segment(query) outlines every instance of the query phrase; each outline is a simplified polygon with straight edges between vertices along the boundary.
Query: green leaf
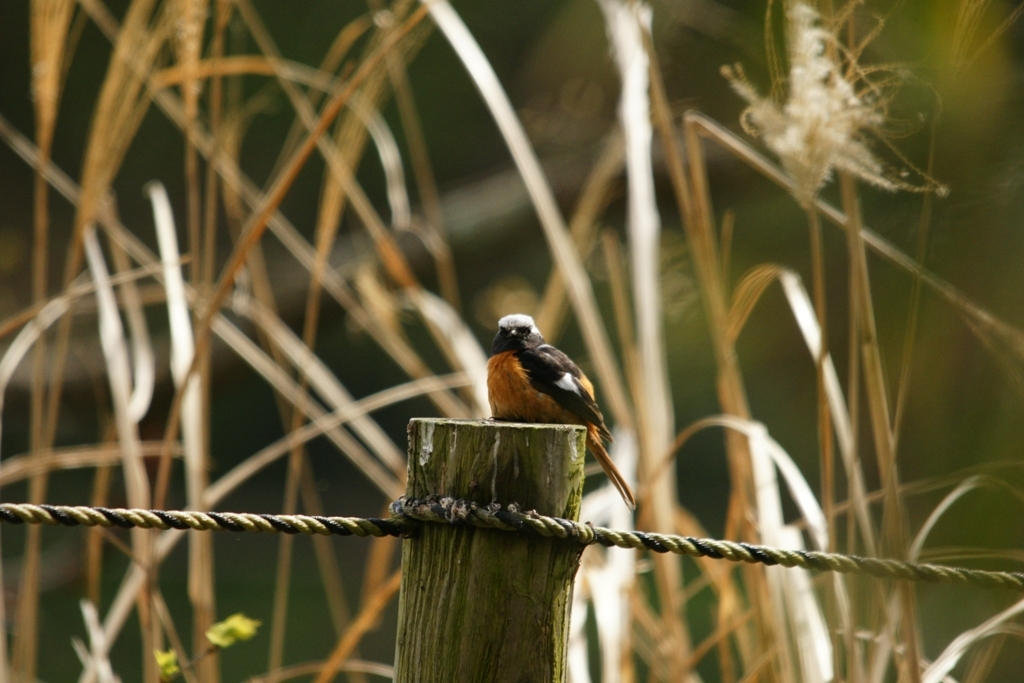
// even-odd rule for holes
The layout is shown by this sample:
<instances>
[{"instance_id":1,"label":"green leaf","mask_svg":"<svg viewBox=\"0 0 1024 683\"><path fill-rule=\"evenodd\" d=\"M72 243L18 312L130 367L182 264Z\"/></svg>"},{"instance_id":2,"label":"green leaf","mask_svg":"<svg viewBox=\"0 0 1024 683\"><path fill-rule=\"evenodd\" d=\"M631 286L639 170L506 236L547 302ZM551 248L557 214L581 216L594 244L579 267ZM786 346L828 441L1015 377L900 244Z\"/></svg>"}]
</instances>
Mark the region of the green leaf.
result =
<instances>
[{"instance_id":1,"label":"green leaf","mask_svg":"<svg viewBox=\"0 0 1024 683\"><path fill-rule=\"evenodd\" d=\"M207 638L212 644L221 649L226 648L240 641L248 640L255 635L261 622L247 617L241 613L237 613L224 620L215 624L208 629L205 634Z\"/></svg>"},{"instance_id":2,"label":"green leaf","mask_svg":"<svg viewBox=\"0 0 1024 683\"><path fill-rule=\"evenodd\" d=\"M178 663L177 652L173 650L162 651L156 650L154 653L160 673L160 680L166 682L171 680L181 671Z\"/></svg>"}]
</instances>

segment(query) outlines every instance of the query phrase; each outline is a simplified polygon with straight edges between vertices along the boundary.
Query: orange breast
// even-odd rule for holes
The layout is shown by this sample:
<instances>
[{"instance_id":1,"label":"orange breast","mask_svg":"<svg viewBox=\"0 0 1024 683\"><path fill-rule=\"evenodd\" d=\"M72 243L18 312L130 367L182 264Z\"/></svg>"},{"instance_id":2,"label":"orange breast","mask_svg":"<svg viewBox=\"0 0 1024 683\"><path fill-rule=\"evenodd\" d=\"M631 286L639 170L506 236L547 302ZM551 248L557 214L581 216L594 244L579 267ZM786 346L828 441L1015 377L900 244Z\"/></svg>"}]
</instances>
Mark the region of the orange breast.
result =
<instances>
[{"instance_id":1,"label":"orange breast","mask_svg":"<svg viewBox=\"0 0 1024 683\"><path fill-rule=\"evenodd\" d=\"M506 420L536 423L574 424L586 425L586 422L564 408L550 396L533 388L526 373L511 350L491 357L488 363L488 387L489 401L493 417Z\"/></svg>"}]
</instances>

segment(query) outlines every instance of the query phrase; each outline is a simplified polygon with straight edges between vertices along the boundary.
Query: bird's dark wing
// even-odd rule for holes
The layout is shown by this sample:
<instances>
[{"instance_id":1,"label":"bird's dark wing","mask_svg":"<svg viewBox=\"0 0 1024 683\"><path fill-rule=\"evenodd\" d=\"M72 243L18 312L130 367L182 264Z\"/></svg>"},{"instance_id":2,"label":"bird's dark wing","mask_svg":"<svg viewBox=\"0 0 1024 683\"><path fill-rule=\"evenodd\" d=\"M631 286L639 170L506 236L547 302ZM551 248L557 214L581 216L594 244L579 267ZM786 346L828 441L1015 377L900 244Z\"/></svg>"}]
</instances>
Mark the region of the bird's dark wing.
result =
<instances>
[{"instance_id":1,"label":"bird's dark wing","mask_svg":"<svg viewBox=\"0 0 1024 683\"><path fill-rule=\"evenodd\" d=\"M519 358L534 388L553 397L560 405L587 422L596 425L604 436L607 432L602 415L592 395L580 381L582 373L572 360L565 354L551 345L545 344L522 350L519 354Z\"/></svg>"}]
</instances>

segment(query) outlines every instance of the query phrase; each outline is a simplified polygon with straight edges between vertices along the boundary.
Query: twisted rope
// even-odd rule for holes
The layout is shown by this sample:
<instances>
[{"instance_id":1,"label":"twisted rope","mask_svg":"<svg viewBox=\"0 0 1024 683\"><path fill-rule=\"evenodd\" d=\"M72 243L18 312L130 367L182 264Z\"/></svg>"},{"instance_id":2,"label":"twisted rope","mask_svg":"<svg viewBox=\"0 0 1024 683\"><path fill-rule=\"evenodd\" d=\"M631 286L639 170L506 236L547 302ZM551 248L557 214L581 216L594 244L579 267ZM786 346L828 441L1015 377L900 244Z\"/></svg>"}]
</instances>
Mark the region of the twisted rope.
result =
<instances>
[{"instance_id":1,"label":"twisted rope","mask_svg":"<svg viewBox=\"0 0 1024 683\"><path fill-rule=\"evenodd\" d=\"M413 536L420 521L536 534L541 537L568 539L583 544L636 549L775 566L867 575L877 578L921 582L942 582L968 584L982 587L1024 590L1024 573L988 571L812 551L788 550L737 542L634 531L621 531L520 510L514 503L504 507L496 503L485 506L452 498L432 496L424 499L401 498L390 506L391 519L294 515L125 509L0 503L0 522L73 526L224 531L355 536Z\"/></svg>"},{"instance_id":2,"label":"twisted rope","mask_svg":"<svg viewBox=\"0 0 1024 683\"><path fill-rule=\"evenodd\" d=\"M513 504L503 509L497 504L481 507L471 502L447 498L431 497L419 500L402 498L391 504L390 511L393 516L429 522L444 522L511 531L529 530L543 537L571 538L584 545L599 544L603 546L625 548L751 563L854 574L865 574L877 578L912 581L962 583L984 587L1024 590L1024 573L988 571L814 551L788 550L737 542L635 531L623 531L599 527L566 519L540 515L534 511L522 512Z\"/></svg>"},{"instance_id":3,"label":"twisted rope","mask_svg":"<svg viewBox=\"0 0 1024 683\"><path fill-rule=\"evenodd\" d=\"M19 504L3 503L0 507L0 521L17 524L21 523L72 526L189 530L333 535L346 536L402 536L405 527L401 519L387 519L239 513L126 509L113 509L98 507Z\"/></svg>"}]
</instances>

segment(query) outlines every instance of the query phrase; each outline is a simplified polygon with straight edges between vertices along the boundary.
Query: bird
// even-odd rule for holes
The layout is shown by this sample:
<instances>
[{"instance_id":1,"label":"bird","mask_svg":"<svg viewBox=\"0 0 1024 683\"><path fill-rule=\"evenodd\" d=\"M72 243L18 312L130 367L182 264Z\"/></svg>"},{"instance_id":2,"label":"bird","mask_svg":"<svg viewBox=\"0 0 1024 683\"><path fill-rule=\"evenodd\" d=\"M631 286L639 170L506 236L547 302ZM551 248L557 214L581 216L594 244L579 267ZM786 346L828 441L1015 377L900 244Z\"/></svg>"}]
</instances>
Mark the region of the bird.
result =
<instances>
[{"instance_id":1,"label":"bird","mask_svg":"<svg viewBox=\"0 0 1024 683\"><path fill-rule=\"evenodd\" d=\"M612 437L594 397L593 384L566 354L545 341L531 316L523 314L511 314L500 318L487 369L488 396L493 419L534 423L577 424L587 428L587 445L629 508L634 511L636 504L632 490L604 448L603 440L611 441Z\"/></svg>"}]
</instances>

